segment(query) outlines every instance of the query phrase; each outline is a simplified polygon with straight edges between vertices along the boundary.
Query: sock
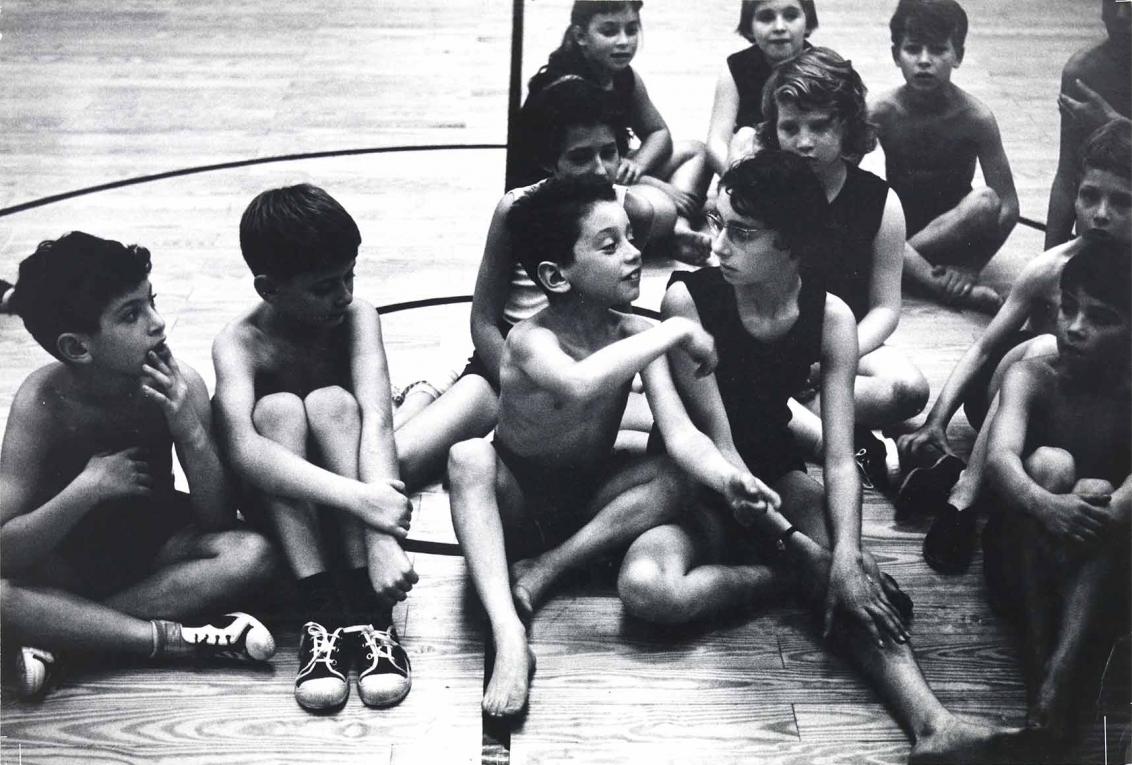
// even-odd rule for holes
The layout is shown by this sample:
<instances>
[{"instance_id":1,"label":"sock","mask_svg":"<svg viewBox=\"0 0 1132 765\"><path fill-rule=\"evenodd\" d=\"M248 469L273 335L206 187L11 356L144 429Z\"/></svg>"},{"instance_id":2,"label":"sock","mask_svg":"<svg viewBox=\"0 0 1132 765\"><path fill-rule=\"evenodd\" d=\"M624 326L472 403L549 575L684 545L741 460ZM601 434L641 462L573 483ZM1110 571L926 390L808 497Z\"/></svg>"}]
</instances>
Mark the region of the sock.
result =
<instances>
[{"instance_id":1,"label":"sock","mask_svg":"<svg viewBox=\"0 0 1132 765\"><path fill-rule=\"evenodd\" d=\"M387 630L392 625L392 609L381 600L371 585L367 568L362 567L344 572L342 591L351 622L357 624L370 624L380 630Z\"/></svg>"},{"instance_id":2,"label":"sock","mask_svg":"<svg viewBox=\"0 0 1132 765\"><path fill-rule=\"evenodd\" d=\"M298 580L299 604L302 610L301 617L304 621L314 620L331 631L347 624L346 611L332 574L327 570Z\"/></svg>"},{"instance_id":3,"label":"sock","mask_svg":"<svg viewBox=\"0 0 1132 765\"><path fill-rule=\"evenodd\" d=\"M150 658L188 656L192 654L192 646L185 642L182 633L180 623L166 620L154 619L151 623L153 631L153 648Z\"/></svg>"}]
</instances>

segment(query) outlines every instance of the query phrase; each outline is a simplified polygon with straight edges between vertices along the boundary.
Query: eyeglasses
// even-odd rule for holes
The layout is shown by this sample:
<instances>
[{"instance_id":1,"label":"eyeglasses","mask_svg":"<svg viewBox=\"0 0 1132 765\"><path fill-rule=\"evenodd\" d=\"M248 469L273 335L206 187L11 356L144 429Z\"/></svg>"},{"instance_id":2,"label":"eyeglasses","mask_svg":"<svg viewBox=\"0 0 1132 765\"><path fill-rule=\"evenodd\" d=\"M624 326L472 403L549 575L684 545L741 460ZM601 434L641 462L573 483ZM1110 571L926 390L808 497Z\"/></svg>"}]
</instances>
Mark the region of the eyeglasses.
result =
<instances>
[{"instance_id":1,"label":"eyeglasses","mask_svg":"<svg viewBox=\"0 0 1132 765\"><path fill-rule=\"evenodd\" d=\"M718 212L712 211L705 214L709 229L714 237L722 231L726 231L727 238L735 244L744 245L754 241L759 235L769 229L744 226L731 222L725 223Z\"/></svg>"}]
</instances>

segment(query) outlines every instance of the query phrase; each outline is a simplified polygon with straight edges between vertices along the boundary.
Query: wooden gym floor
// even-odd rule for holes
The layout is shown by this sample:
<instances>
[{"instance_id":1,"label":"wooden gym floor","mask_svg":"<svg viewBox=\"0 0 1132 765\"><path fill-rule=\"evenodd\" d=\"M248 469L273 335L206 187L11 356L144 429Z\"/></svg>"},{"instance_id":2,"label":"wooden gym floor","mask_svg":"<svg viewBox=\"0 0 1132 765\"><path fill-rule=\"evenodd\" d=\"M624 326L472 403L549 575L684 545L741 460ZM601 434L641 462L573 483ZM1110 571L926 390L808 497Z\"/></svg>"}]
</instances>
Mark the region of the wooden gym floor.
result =
<instances>
[{"instance_id":1,"label":"wooden gym floor","mask_svg":"<svg viewBox=\"0 0 1132 765\"><path fill-rule=\"evenodd\" d=\"M237 220L248 200L263 188L310 180L330 190L358 220L363 236L357 294L376 304L471 292L489 216L502 189L504 152L492 148L322 157L234 167L116 188L13 211L37 199L110 182L184 168L287 155L400 145L501 144L505 141L511 5L503 0L331 0L318 4L195 2L14 0L0 14L0 96L4 117L0 209L0 275L10 278L38 241L76 229L148 246L154 254L153 280L175 352L212 382L209 345L220 328L255 298L237 248ZM297 633L292 625L277 633L281 649L268 670L96 666L74 673L41 704L20 703L6 686L0 704L0 762L396 762L665 762L886 763L904 761L910 745L876 697L843 662L827 654L802 612L785 607L678 630L655 629L624 617L606 576L564 587L537 616L532 635L539 662L526 723L514 730L484 729L478 707L483 675L484 625L460 557L416 554L420 582L396 617L415 670L413 692L399 708L377 713L354 699L334 716L306 715L291 698ZM1096 0L965 0L971 23L967 58L955 79L995 110L1019 189L1023 216L1043 221L1057 147L1056 95L1060 68L1073 51L1103 35ZM919 550L926 523L898 527L889 501L867 491L864 512L866 542L915 600L914 644L927 677L947 706L985 720L1019 725L1025 716L1017 644L985 604L980 562L964 577L941 578L924 565ZM678 139L705 135L715 78L727 53L738 49L736 0L683 3L650 0L644 9L645 43L635 64ZM875 92L900 81L887 53L890 0L823 1L815 41L849 56ZM437 358L457 363L469 351L466 304L391 315L384 322L395 382L409 382ZM908 300L893 343L911 353L936 391L986 319ZM0 421L21 379L48 359L13 318L0 318ZM557 43L568 17L569 0L534 0L527 5L524 80ZM1105 706L1073 760L1123 762L1127 700ZM446 493L437 485L415 496L414 538L452 541ZM1039 232L1019 226L989 272L1000 286L1042 245ZM671 263L653 263L647 271L641 305L656 308ZM960 414L951 431L963 444L973 435Z\"/></svg>"}]
</instances>

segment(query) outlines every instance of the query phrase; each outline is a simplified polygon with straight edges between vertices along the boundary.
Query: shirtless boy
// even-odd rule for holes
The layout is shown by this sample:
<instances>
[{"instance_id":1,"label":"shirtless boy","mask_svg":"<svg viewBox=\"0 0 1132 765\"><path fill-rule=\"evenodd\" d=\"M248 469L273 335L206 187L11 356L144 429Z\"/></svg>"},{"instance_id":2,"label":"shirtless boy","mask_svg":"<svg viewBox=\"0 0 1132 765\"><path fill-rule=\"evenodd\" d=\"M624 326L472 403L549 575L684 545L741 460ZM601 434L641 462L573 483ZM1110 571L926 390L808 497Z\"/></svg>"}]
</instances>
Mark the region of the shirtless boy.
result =
<instances>
[{"instance_id":1,"label":"shirtless boy","mask_svg":"<svg viewBox=\"0 0 1132 765\"><path fill-rule=\"evenodd\" d=\"M261 301L226 327L212 345L217 378L216 404L226 455L245 484L244 515L271 530L296 581L305 623L301 632L295 697L304 708L320 710L338 707L347 700L350 663L357 660L359 695L368 706L387 706L401 701L410 689L410 666L392 628L391 605L405 598L417 577L397 540L407 535L410 507L398 477L393 441L387 368L378 316L373 306L353 298L353 273L361 235L349 214L323 190L307 184L262 192L248 205L240 224L240 245ZM324 524L336 530L342 561L332 567L331 547L323 537Z\"/></svg>"},{"instance_id":2,"label":"shirtless boy","mask_svg":"<svg viewBox=\"0 0 1132 765\"><path fill-rule=\"evenodd\" d=\"M1128 532L1132 519L1132 398L1130 388L1130 263L1126 244L1098 243L1069 260L1061 273L1061 299L1055 354L1017 362L1007 373L990 435L988 481L1004 511L993 516L984 533L985 573L992 598L1022 629L1030 726L1048 732L1056 743L1069 737L1081 699L1093 699L1104 656L1114 636L1128 629Z\"/></svg>"},{"instance_id":3,"label":"shirtless boy","mask_svg":"<svg viewBox=\"0 0 1132 765\"><path fill-rule=\"evenodd\" d=\"M550 180L515 203L508 222L523 263L550 298L548 308L515 326L506 339L501 366L500 416L493 445L482 439L459 443L450 451L449 470L453 519L474 583L490 621L497 655L482 706L491 715L513 715L524 709L533 662L524 625L553 583L567 570L625 546L647 529L670 520L683 502L684 480L672 461L734 503L763 508L779 500L756 478L736 470L689 420L672 382L664 354L679 347L703 375L715 368L714 343L695 323L678 317L654 326L646 320L613 310L638 298L641 262L625 213L607 180L590 176ZM671 456L621 460L612 450L633 378L642 371L646 392Z\"/></svg>"},{"instance_id":4,"label":"shirtless boy","mask_svg":"<svg viewBox=\"0 0 1132 765\"><path fill-rule=\"evenodd\" d=\"M890 22L893 58L906 84L880 97L869 109L885 154L887 181L899 195L905 211L908 241L903 260L906 279L943 303L994 313L1002 301L992 288L976 284L978 274L1006 239L1018 219L1019 206L1014 183L994 115L986 106L950 81L953 71L963 63L967 16L955 0L901 0ZM988 186L971 189L977 159Z\"/></svg>"},{"instance_id":5,"label":"shirtless boy","mask_svg":"<svg viewBox=\"0 0 1132 765\"><path fill-rule=\"evenodd\" d=\"M213 435L208 393L198 373L172 356L149 279L150 252L74 231L54 241L45 241L22 263L11 306L40 345L58 360L31 373L14 396L0 459L0 544L3 548L1 612L6 636L23 644L17 655L19 690L28 697L44 693L55 665L55 652L115 652L141 657L228 656L266 660L274 653L274 641L265 627L248 614L232 613L212 623L179 621L235 605L265 583L274 565L269 544L256 533L238 529L235 507ZM174 491L171 453L175 449L191 493Z\"/></svg>"}]
</instances>

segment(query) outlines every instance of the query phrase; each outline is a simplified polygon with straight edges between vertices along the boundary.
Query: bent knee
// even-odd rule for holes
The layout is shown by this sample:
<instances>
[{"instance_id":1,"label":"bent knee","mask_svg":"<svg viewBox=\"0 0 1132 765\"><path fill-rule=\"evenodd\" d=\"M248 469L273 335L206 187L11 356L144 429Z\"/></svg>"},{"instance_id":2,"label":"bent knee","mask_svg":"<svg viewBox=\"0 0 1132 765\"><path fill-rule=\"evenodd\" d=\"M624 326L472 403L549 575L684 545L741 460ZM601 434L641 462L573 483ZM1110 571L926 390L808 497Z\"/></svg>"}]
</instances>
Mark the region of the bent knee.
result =
<instances>
[{"instance_id":1,"label":"bent knee","mask_svg":"<svg viewBox=\"0 0 1132 765\"><path fill-rule=\"evenodd\" d=\"M910 370L911 373L892 379L889 392L890 405L894 418L907 419L921 412L926 406L930 392L929 386L922 374L915 370Z\"/></svg>"},{"instance_id":2,"label":"bent knee","mask_svg":"<svg viewBox=\"0 0 1132 765\"><path fill-rule=\"evenodd\" d=\"M679 592L679 585L675 577L667 576L659 564L647 557L625 562L618 578L618 594L627 612L640 619L660 623L678 623L682 621L687 610Z\"/></svg>"},{"instance_id":3,"label":"bent knee","mask_svg":"<svg viewBox=\"0 0 1132 765\"><path fill-rule=\"evenodd\" d=\"M1026 471L1035 482L1043 488L1053 493L1062 494L1070 492L1077 480L1075 461L1069 452L1060 448L1043 446L1036 449L1025 459L1024 464Z\"/></svg>"},{"instance_id":4,"label":"bent knee","mask_svg":"<svg viewBox=\"0 0 1132 765\"><path fill-rule=\"evenodd\" d=\"M973 217L982 225L996 225L1001 212L1002 206L1002 200L994 190L988 187L972 190L968 197Z\"/></svg>"},{"instance_id":5,"label":"bent knee","mask_svg":"<svg viewBox=\"0 0 1132 765\"><path fill-rule=\"evenodd\" d=\"M467 481L479 477L489 475L494 468L495 462L495 454L494 449L485 439L475 438L456 443L450 448L448 456L448 475L451 482Z\"/></svg>"},{"instance_id":6,"label":"bent knee","mask_svg":"<svg viewBox=\"0 0 1132 765\"><path fill-rule=\"evenodd\" d=\"M335 385L320 388L309 393L304 400L305 411L309 423L313 426L321 425L339 427L344 423L358 420L360 411L357 401L351 393L340 386Z\"/></svg>"},{"instance_id":7,"label":"bent knee","mask_svg":"<svg viewBox=\"0 0 1132 765\"><path fill-rule=\"evenodd\" d=\"M253 531L240 529L221 533L214 541L218 561L229 577L245 586L265 582L271 577L277 564L278 557L272 544L263 536Z\"/></svg>"},{"instance_id":8,"label":"bent knee","mask_svg":"<svg viewBox=\"0 0 1132 765\"><path fill-rule=\"evenodd\" d=\"M274 393L263 397L256 402L252 412L252 422L257 431L264 436L278 441L281 437L305 437L306 429L306 416L303 401L296 395L289 393Z\"/></svg>"}]
</instances>

